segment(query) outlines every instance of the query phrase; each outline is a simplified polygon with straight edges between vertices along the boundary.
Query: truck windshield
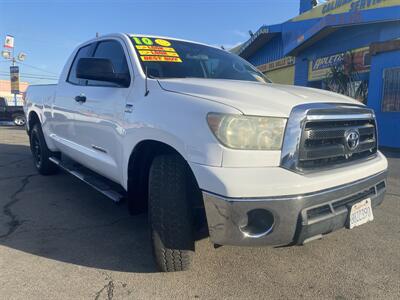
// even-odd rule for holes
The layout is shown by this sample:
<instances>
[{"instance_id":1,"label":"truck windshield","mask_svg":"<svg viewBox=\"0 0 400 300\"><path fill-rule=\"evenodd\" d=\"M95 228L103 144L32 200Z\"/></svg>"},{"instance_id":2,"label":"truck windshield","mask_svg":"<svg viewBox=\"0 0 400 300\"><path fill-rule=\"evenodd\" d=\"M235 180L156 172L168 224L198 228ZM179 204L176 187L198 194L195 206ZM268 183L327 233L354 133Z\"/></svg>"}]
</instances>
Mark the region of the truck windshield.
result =
<instances>
[{"instance_id":1,"label":"truck windshield","mask_svg":"<svg viewBox=\"0 0 400 300\"><path fill-rule=\"evenodd\" d=\"M131 40L139 59L144 72L147 70L148 76L152 78L196 78L219 79L241 80L248 81L256 81L264 83L270 82L264 75L253 66L241 58L226 51L203 45L188 42L150 37L140 37L132 36Z\"/></svg>"}]
</instances>

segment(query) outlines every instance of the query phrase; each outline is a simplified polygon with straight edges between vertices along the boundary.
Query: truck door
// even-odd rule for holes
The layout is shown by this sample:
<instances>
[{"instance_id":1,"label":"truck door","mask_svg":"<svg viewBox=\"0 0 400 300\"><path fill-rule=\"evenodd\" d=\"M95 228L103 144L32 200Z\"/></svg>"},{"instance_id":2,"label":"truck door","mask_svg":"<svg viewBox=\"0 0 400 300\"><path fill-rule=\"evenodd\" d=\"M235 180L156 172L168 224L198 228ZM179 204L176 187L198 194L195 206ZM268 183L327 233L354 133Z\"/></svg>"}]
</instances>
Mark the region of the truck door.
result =
<instances>
[{"instance_id":1,"label":"truck door","mask_svg":"<svg viewBox=\"0 0 400 300\"><path fill-rule=\"evenodd\" d=\"M76 53L65 81L59 82L51 113L52 111L50 126L50 130L54 137L54 140L60 150L74 158L79 151L73 141L75 139L74 120L76 105L75 96L81 92L82 87L86 85L86 80L83 80L76 77L76 70L77 64L80 58L86 58L91 56L92 48L96 45L92 43L81 47Z\"/></svg>"},{"instance_id":2,"label":"truck door","mask_svg":"<svg viewBox=\"0 0 400 300\"><path fill-rule=\"evenodd\" d=\"M120 169L121 165L122 147L121 141L124 133L123 125L125 105L131 88L112 83L99 81L88 80L86 86L82 86L76 96L83 97L84 101L75 102L76 107L75 111L74 128L76 134L74 140L82 149L79 160L83 164L110 179L119 182L121 175ZM128 53L123 44L117 39L110 39L99 41L94 49L93 57L98 58L105 58L111 60L116 73L129 73L132 79L132 73L129 69L127 61Z\"/></svg>"}]
</instances>

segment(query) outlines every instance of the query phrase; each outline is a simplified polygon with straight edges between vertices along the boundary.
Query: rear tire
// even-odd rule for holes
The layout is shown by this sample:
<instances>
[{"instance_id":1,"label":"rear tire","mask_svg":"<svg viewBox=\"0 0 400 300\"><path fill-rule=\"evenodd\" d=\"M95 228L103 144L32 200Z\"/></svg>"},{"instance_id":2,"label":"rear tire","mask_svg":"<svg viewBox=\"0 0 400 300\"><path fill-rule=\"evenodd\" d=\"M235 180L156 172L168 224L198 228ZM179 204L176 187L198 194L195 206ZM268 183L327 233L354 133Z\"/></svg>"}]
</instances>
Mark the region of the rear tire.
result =
<instances>
[{"instance_id":1,"label":"rear tire","mask_svg":"<svg viewBox=\"0 0 400 300\"><path fill-rule=\"evenodd\" d=\"M170 154L158 156L154 159L150 169L149 180L149 217L153 250L157 264L160 270L164 272L184 271L189 269L194 252L195 244L193 230L193 224L192 209L190 203L191 183L189 173L189 169L183 159L177 155Z\"/></svg>"},{"instance_id":2,"label":"rear tire","mask_svg":"<svg viewBox=\"0 0 400 300\"><path fill-rule=\"evenodd\" d=\"M55 173L58 171L58 167L48 159L51 157L59 157L59 153L55 153L49 150L45 141L42 130L40 124L35 124L30 132L30 146L34 161L35 166L38 171L41 175L50 175Z\"/></svg>"}]
</instances>

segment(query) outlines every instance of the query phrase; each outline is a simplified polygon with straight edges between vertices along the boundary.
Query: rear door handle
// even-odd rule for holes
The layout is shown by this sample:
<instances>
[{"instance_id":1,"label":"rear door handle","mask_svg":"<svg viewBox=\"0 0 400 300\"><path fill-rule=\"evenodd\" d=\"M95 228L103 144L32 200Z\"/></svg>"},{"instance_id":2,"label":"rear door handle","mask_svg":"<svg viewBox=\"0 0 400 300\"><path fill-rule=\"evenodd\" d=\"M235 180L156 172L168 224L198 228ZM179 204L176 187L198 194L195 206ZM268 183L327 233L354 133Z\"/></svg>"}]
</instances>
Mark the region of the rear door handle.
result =
<instances>
[{"instance_id":1,"label":"rear door handle","mask_svg":"<svg viewBox=\"0 0 400 300\"><path fill-rule=\"evenodd\" d=\"M80 96L76 96L75 99L76 102L82 103L86 102L86 96L82 95L78 95Z\"/></svg>"}]
</instances>

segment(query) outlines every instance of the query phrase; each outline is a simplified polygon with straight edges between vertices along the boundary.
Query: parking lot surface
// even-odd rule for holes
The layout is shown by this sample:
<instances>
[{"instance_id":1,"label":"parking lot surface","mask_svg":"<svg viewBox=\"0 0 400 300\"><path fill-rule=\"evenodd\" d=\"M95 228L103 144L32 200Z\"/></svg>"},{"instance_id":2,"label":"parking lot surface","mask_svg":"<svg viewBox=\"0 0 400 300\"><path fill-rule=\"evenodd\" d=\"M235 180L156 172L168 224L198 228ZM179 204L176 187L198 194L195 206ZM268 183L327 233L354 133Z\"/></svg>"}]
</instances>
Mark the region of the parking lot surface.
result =
<instances>
[{"instance_id":1,"label":"parking lot surface","mask_svg":"<svg viewBox=\"0 0 400 300\"><path fill-rule=\"evenodd\" d=\"M0 126L0 299L185 299L189 298L212 299L228 298L253 299L303 298L324 299L400 299L400 153L388 153L389 167L388 193L383 204L374 211L374 221L352 230L341 230L304 246L277 248L250 248L222 247L215 250L207 239L200 241L196 246L196 254L192 271L166 274L158 273L152 259L146 215L130 216L124 204L116 205L92 189L71 176L63 173L48 177L38 175L32 164L26 131L10 126Z\"/></svg>"}]
</instances>

